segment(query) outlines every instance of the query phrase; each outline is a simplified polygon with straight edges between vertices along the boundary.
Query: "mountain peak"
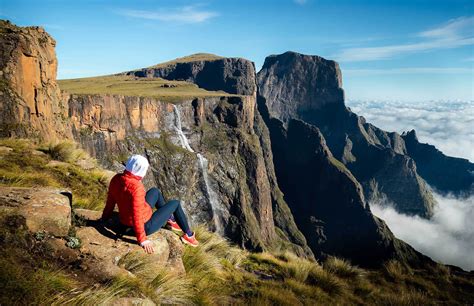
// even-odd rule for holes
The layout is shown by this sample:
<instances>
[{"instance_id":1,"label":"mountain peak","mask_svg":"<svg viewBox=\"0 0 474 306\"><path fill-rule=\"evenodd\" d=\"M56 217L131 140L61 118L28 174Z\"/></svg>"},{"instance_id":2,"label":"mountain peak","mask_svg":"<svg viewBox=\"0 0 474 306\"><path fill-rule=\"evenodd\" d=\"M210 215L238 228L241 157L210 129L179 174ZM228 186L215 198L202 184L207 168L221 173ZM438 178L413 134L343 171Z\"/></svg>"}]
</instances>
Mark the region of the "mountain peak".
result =
<instances>
[{"instance_id":1,"label":"mountain peak","mask_svg":"<svg viewBox=\"0 0 474 306\"><path fill-rule=\"evenodd\" d=\"M267 57L263 66L258 75L258 83L261 96L266 97L272 97L268 101L268 106L271 116L279 119L286 123L291 118L299 118L310 113L318 110L329 104L339 107L344 107L344 92L342 88L342 75L339 66L335 61L327 60L318 56L300 54L291 51L280 54Z\"/></svg>"},{"instance_id":2,"label":"mountain peak","mask_svg":"<svg viewBox=\"0 0 474 306\"><path fill-rule=\"evenodd\" d=\"M416 132L413 128L412 130L404 132L402 135L405 139L406 140L414 141L418 141L417 134L416 136Z\"/></svg>"}]
</instances>

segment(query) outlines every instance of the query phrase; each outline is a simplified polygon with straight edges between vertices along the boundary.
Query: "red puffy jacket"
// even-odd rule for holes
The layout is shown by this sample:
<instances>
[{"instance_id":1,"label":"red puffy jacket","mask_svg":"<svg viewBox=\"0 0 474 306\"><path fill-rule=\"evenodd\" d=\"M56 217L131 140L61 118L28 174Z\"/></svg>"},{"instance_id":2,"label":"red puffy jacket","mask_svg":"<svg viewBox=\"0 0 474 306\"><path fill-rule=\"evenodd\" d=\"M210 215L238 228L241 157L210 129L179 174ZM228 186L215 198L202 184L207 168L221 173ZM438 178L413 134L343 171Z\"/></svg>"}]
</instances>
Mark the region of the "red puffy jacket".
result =
<instances>
[{"instance_id":1,"label":"red puffy jacket","mask_svg":"<svg viewBox=\"0 0 474 306\"><path fill-rule=\"evenodd\" d=\"M140 177L134 175L128 171L124 171L124 173L117 174L112 179L109 186L108 195L106 205L103 211L102 218L106 219L110 218L116 204L118 205L120 222L124 225L133 227L138 243L140 244L147 239L144 227L144 224L152 217L152 209L145 201L145 190Z\"/></svg>"}]
</instances>

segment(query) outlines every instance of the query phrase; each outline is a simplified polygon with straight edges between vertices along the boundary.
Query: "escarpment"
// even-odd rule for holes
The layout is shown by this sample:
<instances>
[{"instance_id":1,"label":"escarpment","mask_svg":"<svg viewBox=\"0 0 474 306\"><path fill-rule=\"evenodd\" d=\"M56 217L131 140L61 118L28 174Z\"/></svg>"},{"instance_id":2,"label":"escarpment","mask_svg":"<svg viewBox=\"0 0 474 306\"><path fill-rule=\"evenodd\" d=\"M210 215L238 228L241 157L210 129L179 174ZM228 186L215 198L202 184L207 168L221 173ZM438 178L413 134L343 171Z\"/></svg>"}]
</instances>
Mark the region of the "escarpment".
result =
<instances>
[{"instance_id":1,"label":"escarpment","mask_svg":"<svg viewBox=\"0 0 474 306\"><path fill-rule=\"evenodd\" d=\"M291 250L302 256L323 258L329 255L342 256L362 265L373 266L391 258L420 262L424 257L394 237L383 221L372 215L366 199L386 196L403 212L430 216L433 201L424 181L417 173L413 147L400 135L383 131L368 123L345 107L341 73L337 63L318 57L289 53L269 57L258 77L252 62L244 59L197 55L141 69L110 76L60 81L61 93L56 82L56 63L53 40L40 28L19 28L5 22L2 26L2 62L2 90L0 112L1 136L38 137L48 140L72 138L108 169L121 171L125 160L132 153L146 155L150 163L150 170L144 180L145 187L158 186L167 199L180 199L193 225L202 223L241 246L251 250Z\"/></svg>"},{"instance_id":2,"label":"escarpment","mask_svg":"<svg viewBox=\"0 0 474 306\"><path fill-rule=\"evenodd\" d=\"M288 248L302 255L312 257L312 252L307 246L304 236L300 233L278 188L272 166L268 132L256 109L256 75L253 63L243 59L230 59L208 60L189 63L192 71L191 76L183 76L181 65L167 66L166 70L169 75L155 75L170 79L176 78L196 83L200 88L190 82L181 81L171 82L151 76L142 82L140 77L126 76L113 76L95 79L84 87L85 91L78 93L74 90L60 93L56 79L57 66L54 51L54 41L40 28L20 28L5 22L2 26L2 53L2 102L0 110L3 136L39 137L47 140L74 139L103 165L110 169L119 171L123 169L122 162L132 153L145 154L150 162L150 170L144 181L146 187L159 186L167 199L180 198L193 224L203 223L243 247L254 250ZM159 93L139 91L147 86L149 80ZM107 91L118 87L132 88L123 94ZM97 92L86 92L93 87ZM76 85L85 80L78 80Z\"/></svg>"},{"instance_id":3,"label":"escarpment","mask_svg":"<svg viewBox=\"0 0 474 306\"><path fill-rule=\"evenodd\" d=\"M281 235L281 231L275 232L274 209L287 209L286 203L274 199L279 195L273 190L277 189L276 178L269 178L268 167L260 141L264 141L268 136L257 121L255 99L255 92L251 95L207 97L178 101L172 104L160 99L146 97L111 95L68 95L67 102L74 137L85 148L110 168L121 169L120 162L131 153L147 155L152 169L144 181L147 186L158 185L168 199L180 198L193 224L206 223L212 228L245 248L260 250L278 247L283 239L298 253L312 256L303 237L299 232L290 215L278 219L280 226L292 229L292 233Z\"/></svg>"},{"instance_id":4,"label":"escarpment","mask_svg":"<svg viewBox=\"0 0 474 306\"><path fill-rule=\"evenodd\" d=\"M367 198L384 197L393 203L398 210L404 213L427 217L431 216L435 202L425 182L417 173L415 163L411 157L407 155L403 139L397 133L388 133L366 122L363 117L358 116L345 107L341 73L337 63L317 56L311 56L288 52L280 55L271 56L266 59L262 69L258 74L259 93L265 102L271 117L279 119L286 125L293 119L299 119L318 127L323 135L332 154L345 165L362 185Z\"/></svg>"}]
</instances>

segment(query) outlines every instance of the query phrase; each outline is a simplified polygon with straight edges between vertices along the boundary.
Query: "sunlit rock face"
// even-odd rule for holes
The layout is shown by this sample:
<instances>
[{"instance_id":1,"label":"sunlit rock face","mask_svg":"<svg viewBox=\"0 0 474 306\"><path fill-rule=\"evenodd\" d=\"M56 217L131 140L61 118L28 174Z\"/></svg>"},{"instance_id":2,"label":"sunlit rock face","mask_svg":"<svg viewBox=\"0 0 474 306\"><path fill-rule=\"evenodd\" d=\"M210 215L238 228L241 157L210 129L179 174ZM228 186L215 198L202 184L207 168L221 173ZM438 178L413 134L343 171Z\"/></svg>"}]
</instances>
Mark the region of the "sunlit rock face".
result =
<instances>
[{"instance_id":1,"label":"sunlit rock face","mask_svg":"<svg viewBox=\"0 0 474 306\"><path fill-rule=\"evenodd\" d=\"M40 27L27 27L19 28L6 21L0 20L0 136L6 136L35 137L49 140L58 137L70 137L70 133L66 126L67 108L61 104L61 95L56 82L57 64L55 49L56 41Z\"/></svg>"}]
</instances>

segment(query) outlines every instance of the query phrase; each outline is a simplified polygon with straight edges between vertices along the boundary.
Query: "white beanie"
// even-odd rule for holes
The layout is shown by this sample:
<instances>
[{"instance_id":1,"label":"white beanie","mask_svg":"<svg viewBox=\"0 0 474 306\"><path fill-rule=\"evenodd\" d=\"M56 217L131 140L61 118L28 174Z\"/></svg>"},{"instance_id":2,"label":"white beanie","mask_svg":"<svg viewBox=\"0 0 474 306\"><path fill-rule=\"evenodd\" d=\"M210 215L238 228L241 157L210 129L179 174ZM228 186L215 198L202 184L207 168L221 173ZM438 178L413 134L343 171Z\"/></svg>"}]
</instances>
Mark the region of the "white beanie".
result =
<instances>
[{"instance_id":1,"label":"white beanie","mask_svg":"<svg viewBox=\"0 0 474 306\"><path fill-rule=\"evenodd\" d=\"M132 174L143 178L145 175L149 166L149 162L148 161L144 156L138 155L132 155L127 161L126 166L126 170L132 173Z\"/></svg>"}]
</instances>

